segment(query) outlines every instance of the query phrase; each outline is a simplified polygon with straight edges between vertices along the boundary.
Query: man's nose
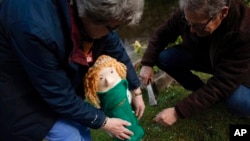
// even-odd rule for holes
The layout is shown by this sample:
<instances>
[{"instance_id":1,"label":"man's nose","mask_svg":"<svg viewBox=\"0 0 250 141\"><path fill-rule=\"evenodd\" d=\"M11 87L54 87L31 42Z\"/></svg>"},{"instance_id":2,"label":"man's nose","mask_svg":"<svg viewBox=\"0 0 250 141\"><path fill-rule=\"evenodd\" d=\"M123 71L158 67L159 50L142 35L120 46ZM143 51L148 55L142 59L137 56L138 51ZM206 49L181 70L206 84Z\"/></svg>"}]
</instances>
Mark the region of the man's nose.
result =
<instances>
[{"instance_id":1,"label":"man's nose","mask_svg":"<svg viewBox=\"0 0 250 141\"><path fill-rule=\"evenodd\" d=\"M198 30L192 26L190 26L190 31L191 33L195 33L199 31Z\"/></svg>"}]
</instances>

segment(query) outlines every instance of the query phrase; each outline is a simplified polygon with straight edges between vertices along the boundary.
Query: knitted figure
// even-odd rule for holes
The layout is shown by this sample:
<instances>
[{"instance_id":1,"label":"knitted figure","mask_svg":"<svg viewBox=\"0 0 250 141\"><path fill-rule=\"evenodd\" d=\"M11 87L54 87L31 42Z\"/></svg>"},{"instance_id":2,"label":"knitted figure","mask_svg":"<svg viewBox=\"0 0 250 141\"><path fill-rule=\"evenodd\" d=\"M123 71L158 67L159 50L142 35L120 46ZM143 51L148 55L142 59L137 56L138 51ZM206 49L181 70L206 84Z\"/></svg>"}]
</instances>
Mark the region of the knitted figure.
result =
<instances>
[{"instance_id":1,"label":"knitted figure","mask_svg":"<svg viewBox=\"0 0 250 141\"><path fill-rule=\"evenodd\" d=\"M84 85L86 97L90 102L98 108L102 109L108 117L114 117L123 119L131 123L131 126L126 127L135 134L131 137L129 141L140 141L144 134L144 129L140 126L137 118L133 112L132 108L129 101L128 94L129 90L128 89L128 83L126 79L126 66L115 59L110 57L111 56L103 55L98 58L93 66L89 68L88 72L85 77L84 81ZM120 141L119 139L115 139L115 141Z\"/></svg>"}]
</instances>

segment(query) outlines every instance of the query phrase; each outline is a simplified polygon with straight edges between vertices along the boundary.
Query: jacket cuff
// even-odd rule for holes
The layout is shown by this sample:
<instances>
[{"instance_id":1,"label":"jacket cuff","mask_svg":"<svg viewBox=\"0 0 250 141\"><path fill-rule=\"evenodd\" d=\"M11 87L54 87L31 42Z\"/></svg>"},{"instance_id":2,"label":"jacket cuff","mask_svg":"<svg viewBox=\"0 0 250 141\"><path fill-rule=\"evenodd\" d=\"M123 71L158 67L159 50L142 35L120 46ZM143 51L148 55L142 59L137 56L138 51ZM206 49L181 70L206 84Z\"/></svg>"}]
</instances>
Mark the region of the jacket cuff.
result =
<instances>
[{"instance_id":1,"label":"jacket cuff","mask_svg":"<svg viewBox=\"0 0 250 141\"><path fill-rule=\"evenodd\" d=\"M175 109L178 117L182 119L186 118L185 117L182 113L178 107L179 106L175 106Z\"/></svg>"},{"instance_id":2,"label":"jacket cuff","mask_svg":"<svg viewBox=\"0 0 250 141\"><path fill-rule=\"evenodd\" d=\"M90 128L95 129L101 128L102 127L104 122L105 122L106 116L101 110L100 113L96 114L94 119L90 122Z\"/></svg>"}]
</instances>

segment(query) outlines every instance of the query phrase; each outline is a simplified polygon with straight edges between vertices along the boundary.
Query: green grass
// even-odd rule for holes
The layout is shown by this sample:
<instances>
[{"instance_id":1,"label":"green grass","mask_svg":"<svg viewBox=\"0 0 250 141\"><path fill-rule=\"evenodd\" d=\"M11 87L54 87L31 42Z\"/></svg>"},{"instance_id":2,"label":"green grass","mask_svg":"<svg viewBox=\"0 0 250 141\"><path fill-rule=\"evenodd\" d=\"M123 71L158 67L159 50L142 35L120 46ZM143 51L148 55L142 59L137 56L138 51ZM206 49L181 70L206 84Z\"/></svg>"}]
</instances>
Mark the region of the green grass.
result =
<instances>
[{"instance_id":1,"label":"green grass","mask_svg":"<svg viewBox=\"0 0 250 141\"><path fill-rule=\"evenodd\" d=\"M143 127L145 131L145 135L143 141L229 141L229 124L250 124L250 119L241 118L235 117L229 114L226 110L223 104L217 104L211 107L207 110L194 116L190 118L184 119L179 119L173 126L167 127L157 124L152 121L155 115L165 108L174 106L176 102L177 102L187 96L190 92L186 90L177 84L172 84L170 87L162 91L157 95L158 105L156 106L149 106L148 102L148 98L146 93L144 90L144 98L146 106L145 112L140 122ZM91 130L92 135L93 137L93 141L113 141L104 131L100 130ZM204 80L211 76L206 74L194 72L200 76Z\"/></svg>"}]
</instances>

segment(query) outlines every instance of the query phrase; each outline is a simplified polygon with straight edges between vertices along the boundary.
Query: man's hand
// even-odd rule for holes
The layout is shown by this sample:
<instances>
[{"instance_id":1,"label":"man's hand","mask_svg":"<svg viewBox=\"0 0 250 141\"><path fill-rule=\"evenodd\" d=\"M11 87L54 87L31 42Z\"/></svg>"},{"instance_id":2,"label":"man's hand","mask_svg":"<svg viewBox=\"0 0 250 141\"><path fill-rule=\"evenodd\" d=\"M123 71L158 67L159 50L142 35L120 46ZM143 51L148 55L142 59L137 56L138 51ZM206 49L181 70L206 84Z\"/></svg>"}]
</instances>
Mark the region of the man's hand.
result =
<instances>
[{"instance_id":1,"label":"man's hand","mask_svg":"<svg viewBox=\"0 0 250 141\"><path fill-rule=\"evenodd\" d=\"M131 135L133 135L133 132L132 132L126 128L126 126L130 126L132 124L124 120L116 118L108 118L105 125L101 128L103 129L112 135L112 136L121 140L129 140Z\"/></svg>"},{"instance_id":2,"label":"man's hand","mask_svg":"<svg viewBox=\"0 0 250 141\"><path fill-rule=\"evenodd\" d=\"M157 114L155 118L153 120L158 123L166 126L170 126L172 125L177 121L178 117L176 111L174 107L169 108L165 109L164 110Z\"/></svg>"},{"instance_id":3,"label":"man's hand","mask_svg":"<svg viewBox=\"0 0 250 141\"><path fill-rule=\"evenodd\" d=\"M140 71L139 77L140 76L144 85L148 85L150 81L153 82L154 72L152 67L148 66L143 66Z\"/></svg>"}]
</instances>

